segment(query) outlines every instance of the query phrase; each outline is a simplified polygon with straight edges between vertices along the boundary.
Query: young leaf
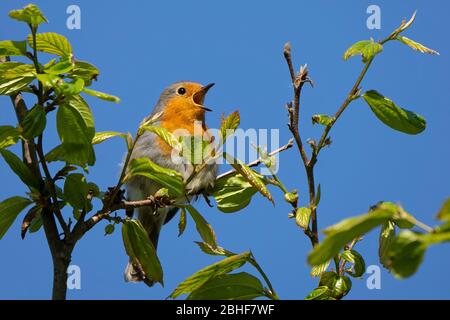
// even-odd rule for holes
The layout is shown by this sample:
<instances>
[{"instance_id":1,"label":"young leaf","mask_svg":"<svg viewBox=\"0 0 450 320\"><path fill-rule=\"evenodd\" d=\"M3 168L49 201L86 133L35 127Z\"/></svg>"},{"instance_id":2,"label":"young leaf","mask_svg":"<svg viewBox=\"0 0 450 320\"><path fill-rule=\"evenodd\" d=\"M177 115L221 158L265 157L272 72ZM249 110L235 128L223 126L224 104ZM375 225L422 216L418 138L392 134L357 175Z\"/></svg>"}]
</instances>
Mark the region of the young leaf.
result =
<instances>
[{"instance_id":1,"label":"young leaf","mask_svg":"<svg viewBox=\"0 0 450 320\"><path fill-rule=\"evenodd\" d=\"M40 33L36 34L36 50L57 55L61 57L66 57L72 55L72 48L68 40L62 35L51 32L46 33ZM33 39L30 34L28 37L28 42L30 47L33 48L34 44Z\"/></svg>"},{"instance_id":2,"label":"young leaf","mask_svg":"<svg viewBox=\"0 0 450 320\"><path fill-rule=\"evenodd\" d=\"M83 98L79 95L75 95L71 97L70 97L69 101L66 103L76 110L83 120L84 124L85 124L87 129L86 134L88 141L92 140L95 134L95 129L93 116L91 110L89 106Z\"/></svg>"},{"instance_id":3,"label":"young leaf","mask_svg":"<svg viewBox=\"0 0 450 320\"><path fill-rule=\"evenodd\" d=\"M436 51L432 49L428 48L423 45L408 38L403 36L399 36L401 37L397 37L397 40L405 44L414 50L419 51L419 52L434 55L438 55L440 54Z\"/></svg>"},{"instance_id":4,"label":"young leaf","mask_svg":"<svg viewBox=\"0 0 450 320\"><path fill-rule=\"evenodd\" d=\"M346 219L335 225L330 227L323 231L327 236L319 245L315 246L308 256L308 262L312 265L317 265L325 262L331 259L349 242L353 239L388 221L396 213L385 209L377 209L366 214L351 218Z\"/></svg>"},{"instance_id":5,"label":"young leaf","mask_svg":"<svg viewBox=\"0 0 450 320\"><path fill-rule=\"evenodd\" d=\"M249 204L253 196L257 191L257 189L239 174L234 174L232 175L226 176L216 180L212 194L217 204L219 210L225 213L230 213L242 210L244 208Z\"/></svg>"},{"instance_id":6,"label":"young leaf","mask_svg":"<svg viewBox=\"0 0 450 320\"><path fill-rule=\"evenodd\" d=\"M27 41L16 41L6 40L4 41L0 41L0 57L7 56L25 56L27 51L26 42Z\"/></svg>"},{"instance_id":7,"label":"young leaf","mask_svg":"<svg viewBox=\"0 0 450 320\"><path fill-rule=\"evenodd\" d=\"M303 229L307 229L309 225L311 213L311 209L306 207L300 207L302 208L297 208L296 213L296 224Z\"/></svg>"},{"instance_id":8,"label":"young leaf","mask_svg":"<svg viewBox=\"0 0 450 320\"><path fill-rule=\"evenodd\" d=\"M179 284L175 290L170 294L169 298L175 298L182 294L191 293L199 288L209 280L220 275L226 274L234 270L239 268L243 265L249 260L250 256L250 252L244 252L244 253L225 258L223 260L206 267L198 271Z\"/></svg>"},{"instance_id":9,"label":"young leaf","mask_svg":"<svg viewBox=\"0 0 450 320\"><path fill-rule=\"evenodd\" d=\"M448 198L439 211L436 218L442 221L450 221L450 198Z\"/></svg>"},{"instance_id":10,"label":"young leaf","mask_svg":"<svg viewBox=\"0 0 450 320\"><path fill-rule=\"evenodd\" d=\"M186 211L184 208L181 208L180 213L180 219L178 225L178 231L179 229L178 237L180 237L184 232L185 231L187 222Z\"/></svg>"},{"instance_id":11,"label":"young leaf","mask_svg":"<svg viewBox=\"0 0 450 320\"><path fill-rule=\"evenodd\" d=\"M229 256L235 255L235 253L233 253L219 246L215 247L215 248L209 244L204 242L199 242L195 241L195 242L203 252L210 255Z\"/></svg>"},{"instance_id":12,"label":"young leaf","mask_svg":"<svg viewBox=\"0 0 450 320\"><path fill-rule=\"evenodd\" d=\"M383 50L383 46L381 44L377 43L372 40L365 40L356 43L349 48L345 53L344 56L344 61L353 56L359 55L363 56L362 57L363 62L365 63L372 59Z\"/></svg>"},{"instance_id":13,"label":"young leaf","mask_svg":"<svg viewBox=\"0 0 450 320\"><path fill-rule=\"evenodd\" d=\"M70 56L66 56L68 57L61 58L59 62L51 65L46 68L44 68L44 72L48 74L59 75L64 74L69 72L73 69L75 65L72 60L73 58Z\"/></svg>"},{"instance_id":14,"label":"young leaf","mask_svg":"<svg viewBox=\"0 0 450 320\"><path fill-rule=\"evenodd\" d=\"M70 73L69 76L73 78L81 78L87 82L88 82L94 79L95 80L99 74L99 70L93 65L87 62L83 61L76 61L73 69Z\"/></svg>"},{"instance_id":15,"label":"young leaf","mask_svg":"<svg viewBox=\"0 0 450 320\"><path fill-rule=\"evenodd\" d=\"M13 93L21 90L25 87L35 78L34 67L30 65L17 62L5 62L0 64L0 95L9 95Z\"/></svg>"},{"instance_id":16,"label":"young leaf","mask_svg":"<svg viewBox=\"0 0 450 320\"><path fill-rule=\"evenodd\" d=\"M341 259L353 265L353 271L351 271L347 270L347 273L353 277L358 278L362 276L365 272L365 262L363 258L357 251L353 250L344 250L340 255Z\"/></svg>"},{"instance_id":17,"label":"young leaf","mask_svg":"<svg viewBox=\"0 0 450 320\"><path fill-rule=\"evenodd\" d=\"M331 262L331 260L329 260L321 264L312 266L310 274L313 277L320 277L328 268Z\"/></svg>"},{"instance_id":18,"label":"young leaf","mask_svg":"<svg viewBox=\"0 0 450 320\"><path fill-rule=\"evenodd\" d=\"M0 126L0 149L6 148L12 145L16 144L20 136L19 132L16 127L8 126Z\"/></svg>"},{"instance_id":19,"label":"young leaf","mask_svg":"<svg viewBox=\"0 0 450 320\"><path fill-rule=\"evenodd\" d=\"M98 98L111 102L119 103L120 102L120 98L117 97L112 95L101 92L95 90L84 88L83 91L85 93Z\"/></svg>"},{"instance_id":20,"label":"young leaf","mask_svg":"<svg viewBox=\"0 0 450 320\"><path fill-rule=\"evenodd\" d=\"M392 221L388 221L382 225L379 238L379 250L378 250L380 262L385 268L388 268L389 261L389 257L388 255L390 248L395 236L395 225Z\"/></svg>"},{"instance_id":21,"label":"young leaf","mask_svg":"<svg viewBox=\"0 0 450 320\"><path fill-rule=\"evenodd\" d=\"M108 235L112 234L115 230L115 225L113 224L108 224L105 226L104 233L105 231L105 236Z\"/></svg>"},{"instance_id":22,"label":"young leaf","mask_svg":"<svg viewBox=\"0 0 450 320\"><path fill-rule=\"evenodd\" d=\"M95 144L99 144L113 137L118 137L116 136L122 137L126 142L127 138L127 135L123 133L118 132L106 131L104 132L97 132L94 137L92 141L92 144L95 145Z\"/></svg>"},{"instance_id":23,"label":"young leaf","mask_svg":"<svg viewBox=\"0 0 450 320\"><path fill-rule=\"evenodd\" d=\"M265 184L258 174L252 170L246 165L239 160L224 152L224 157L230 165L250 183L254 187L265 197L274 204L273 198Z\"/></svg>"},{"instance_id":24,"label":"young leaf","mask_svg":"<svg viewBox=\"0 0 450 320\"><path fill-rule=\"evenodd\" d=\"M210 279L199 288L192 292L187 298L187 300L252 300L252 299L265 296L263 286L259 279L245 272L233 274L224 274Z\"/></svg>"},{"instance_id":25,"label":"young leaf","mask_svg":"<svg viewBox=\"0 0 450 320\"><path fill-rule=\"evenodd\" d=\"M64 198L73 208L82 210L86 208L87 203L88 187L86 180L83 174L75 173L67 176L65 180L64 189Z\"/></svg>"},{"instance_id":26,"label":"young leaf","mask_svg":"<svg viewBox=\"0 0 450 320\"><path fill-rule=\"evenodd\" d=\"M142 126L141 129L145 131L151 132L155 134L160 138L168 145L174 149L177 150L181 150L182 147L181 144L175 136L169 131L166 128L157 126L148 125L146 126Z\"/></svg>"},{"instance_id":27,"label":"young leaf","mask_svg":"<svg viewBox=\"0 0 450 320\"><path fill-rule=\"evenodd\" d=\"M35 27L44 22L48 22L44 15L43 14L38 7L34 4L30 4L26 6L23 9L13 10L9 12L9 16L14 19L20 21L30 24Z\"/></svg>"},{"instance_id":28,"label":"young leaf","mask_svg":"<svg viewBox=\"0 0 450 320\"><path fill-rule=\"evenodd\" d=\"M388 126L398 131L413 135L418 134L425 130L426 126L426 122L423 117L415 113L399 107L393 102L376 91L372 90L363 94L364 99L378 119Z\"/></svg>"},{"instance_id":29,"label":"young leaf","mask_svg":"<svg viewBox=\"0 0 450 320\"><path fill-rule=\"evenodd\" d=\"M327 115L323 114L312 115L312 123L315 124L320 124L324 126L328 126L333 120L333 118Z\"/></svg>"},{"instance_id":30,"label":"young leaf","mask_svg":"<svg viewBox=\"0 0 450 320\"><path fill-rule=\"evenodd\" d=\"M29 140L40 135L44 130L46 126L46 114L45 110L42 106L37 104L30 110L28 112L22 122L22 129L23 127L22 136Z\"/></svg>"},{"instance_id":31,"label":"young leaf","mask_svg":"<svg viewBox=\"0 0 450 320\"><path fill-rule=\"evenodd\" d=\"M133 262L141 267L146 276L156 282L163 284L163 270L162 268L154 247L141 223L137 220L126 220L122 225L122 236L124 245L126 252Z\"/></svg>"},{"instance_id":32,"label":"young leaf","mask_svg":"<svg viewBox=\"0 0 450 320\"><path fill-rule=\"evenodd\" d=\"M6 199L0 203L0 241L21 211L25 209L26 207L32 203L32 201L26 198L17 196Z\"/></svg>"},{"instance_id":33,"label":"young leaf","mask_svg":"<svg viewBox=\"0 0 450 320\"><path fill-rule=\"evenodd\" d=\"M221 133L222 141L225 141L228 136L232 135L239 125L240 123L240 116L238 111L235 111L226 117L226 118L222 117L221 129Z\"/></svg>"},{"instance_id":34,"label":"young leaf","mask_svg":"<svg viewBox=\"0 0 450 320\"><path fill-rule=\"evenodd\" d=\"M217 241L215 233L212 227L211 226L204 218L195 208L191 206L187 206L186 208L187 210L190 214L196 225L196 228L202 239L208 244L214 248L217 248Z\"/></svg>"},{"instance_id":35,"label":"young leaf","mask_svg":"<svg viewBox=\"0 0 450 320\"><path fill-rule=\"evenodd\" d=\"M162 167L153 162L148 158L136 158L131 160L128 171L127 175L125 178L126 181L135 176L143 176L148 178L158 183L163 187L167 188L172 195L179 196L184 194L184 183L182 177L180 173L174 170L167 168Z\"/></svg>"},{"instance_id":36,"label":"young leaf","mask_svg":"<svg viewBox=\"0 0 450 320\"><path fill-rule=\"evenodd\" d=\"M35 176L19 157L13 153L9 151L4 149L0 149L0 153L9 166L12 171L19 177L24 184L31 188L39 189L40 183L39 179Z\"/></svg>"}]
</instances>

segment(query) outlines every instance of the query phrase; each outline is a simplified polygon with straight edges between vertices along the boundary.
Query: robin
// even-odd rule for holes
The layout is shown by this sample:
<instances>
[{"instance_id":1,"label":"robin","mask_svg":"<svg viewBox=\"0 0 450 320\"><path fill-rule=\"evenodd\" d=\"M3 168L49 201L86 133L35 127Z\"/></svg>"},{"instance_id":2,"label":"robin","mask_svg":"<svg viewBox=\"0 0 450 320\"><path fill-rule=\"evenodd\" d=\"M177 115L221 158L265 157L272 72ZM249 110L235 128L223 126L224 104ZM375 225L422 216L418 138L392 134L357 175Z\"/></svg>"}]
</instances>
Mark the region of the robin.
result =
<instances>
[{"instance_id":1,"label":"robin","mask_svg":"<svg viewBox=\"0 0 450 320\"><path fill-rule=\"evenodd\" d=\"M205 112L211 110L203 106L205 95L214 84L212 83L205 86L192 82L178 82L171 85L164 90L152 112L144 121L161 112L163 112L157 124L173 133L181 129L192 135L202 134L203 138L208 137L213 138L209 135L205 122ZM192 167L174 160L172 156L172 148L159 137L151 132L145 132L138 141L130 159L146 157L160 166L176 170L181 173L185 180L192 174ZM155 213L149 206L136 209L138 217L148 234L149 238L156 250L161 226L171 220L179 209L175 207L168 207L157 209ZM217 174L217 164L209 164L192 179L186 187L188 199L205 191L212 188ZM154 194L161 188L159 184L145 177L137 176L127 182L126 188L129 200L140 200L145 199ZM140 266L130 261L125 270L125 281L137 282L144 281L149 287L155 283L151 278L147 277ZM181 201L187 201L185 196Z\"/></svg>"}]
</instances>

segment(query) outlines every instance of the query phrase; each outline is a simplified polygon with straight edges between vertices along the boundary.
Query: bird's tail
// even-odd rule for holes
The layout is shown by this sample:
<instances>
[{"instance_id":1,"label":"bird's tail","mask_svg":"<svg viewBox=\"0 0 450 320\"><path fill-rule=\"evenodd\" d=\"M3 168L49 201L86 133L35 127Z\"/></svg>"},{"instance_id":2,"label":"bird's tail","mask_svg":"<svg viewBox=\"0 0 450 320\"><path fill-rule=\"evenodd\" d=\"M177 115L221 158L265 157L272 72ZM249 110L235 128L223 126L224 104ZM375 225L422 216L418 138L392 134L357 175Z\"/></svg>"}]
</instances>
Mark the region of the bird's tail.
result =
<instances>
[{"instance_id":1,"label":"bird's tail","mask_svg":"<svg viewBox=\"0 0 450 320\"><path fill-rule=\"evenodd\" d=\"M151 208L139 208L138 211L138 220L140 220L149 237L149 241L151 241L155 249L157 248L158 240L161 227L165 219L166 214L166 210L161 209L155 214ZM143 282L150 287L155 283L151 277L147 276L139 263L130 261L132 260L130 259L124 273L124 278L126 282Z\"/></svg>"}]
</instances>

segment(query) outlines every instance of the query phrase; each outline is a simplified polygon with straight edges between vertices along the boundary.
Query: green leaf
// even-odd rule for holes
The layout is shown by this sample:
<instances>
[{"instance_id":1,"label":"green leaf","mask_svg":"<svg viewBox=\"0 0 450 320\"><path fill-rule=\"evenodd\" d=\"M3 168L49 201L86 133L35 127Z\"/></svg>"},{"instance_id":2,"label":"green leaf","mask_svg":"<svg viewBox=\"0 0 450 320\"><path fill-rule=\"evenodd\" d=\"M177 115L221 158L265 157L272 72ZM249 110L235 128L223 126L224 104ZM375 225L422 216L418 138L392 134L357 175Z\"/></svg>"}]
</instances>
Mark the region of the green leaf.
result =
<instances>
[{"instance_id":1,"label":"green leaf","mask_svg":"<svg viewBox=\"0 0 450 320\"><path fill-rule=\"evenodd\" d=\"M309 293L305 300L330 300L331 296L330 297L331 292L327 286L320 286Z\"/></svg>"},{"instance_id":2,"label":"green leaf","mask_svg":"<svg viewBox=\"0 0 450 320\"><path fill-rule=\"evenodd\" d=\"M230 213L242 210L244 208L249 204L253 196L257 191L241 174L234 174L217 179L212 194L217 204L219 210L225 213Z\"/></svg>"},{"instance_id":3,"label":"green leaf","mask_svg":"<svg viewBox=\"0 0 450 320\"><path fill-rule=\"evenodd\" d=\"M9 16L14 19L20 21L33 25L35 27L44 22L48 22L44 15L43 14L37 6L33 4L28 4L28 5L23 8L24 9L13 10L9 12Z\"/></svg>"},{"instance_id":4,"label":"green leaf","mask_svg":"<svg viewBox=\"0 0 450 320\"><path fill-rule=\"evenodd\" d=\"M325 126L329 126L327 125L331 124L334 119L334 118L329 116L325 114L318 114L312 116L312 123L315 124L319 124Z\"/></svg>"},{"instance_id":5,"label":"green leaf","mask_svg":"<svg viewBox=\"0 0 450 320\"><path fill-rule=\"evenodd\" d=\"M419 52L434 55L438 55L440 54L436 51L425 46L406 37L402 36L398 37L397 36L397 40L408 46L414 50L419 51Z\"/></svg>"},{"instance_id":6,"label":"green leaf","mask_svg":"<svg viewBox=\"0 0 450 320\"><path fill-rule=\"evenodd\" d=\"M321 264L312 266L310 274L313 277L318 277L322 275L328 268L331 262L331 260L329 260Z\"/></svg>"},{"instance_id":7,"label":"green leaf","mask_svg":"<svg viewBox=\"0 0 450 320\"><path fill-rule=\"evenodd\" d=\"M353 270L346 270L347 273L353 277L358 278L362 276L365 272L365 262L363 258L357 251L353 250L344 250L340 255L341 259L353 265Z\"/></svg>"},{"instance_id":8,"label":"green leaf","mask_svg":"<svg viewBox=\"0 0 450 320\"><path fill-rule=\"evenodd\" d=\"M47 162L62 161L71 164L77 165L84 168L86 164L91 165L95 165L95 153L93 149L92 145L88 145L72 143L65 143L56 147L49 152L45 155Z\"/></svg>"},{"instance_id":9,"label":"green leaf","mask_svg":"<svg viewBox=\"0 0 450 320\"><path fill-rule=\"evenodd\" d=\"M112 234L115 230L115 225L113 224L108 224L105 226L104 233L105 231L105 236L108 235Z\"/></svg>"},{"instance_id":10,"label":"green leaf","mask_svg":"<svg viewBox=\"0 0 450 320\"><path fill-rule=\"evenodd\" d=\"M25 209L29 205L33 202L26 198L16 196L7 199L1 202L0 203L0 240L1 240L14 221L21 211Z\"/></svg>"},{"instance_id":11,"label":"green leaf","mask_svg":"<svg viewBox=\"0 0 450 320\"><path fill-rule=\"evenodd\" d=\"M122 137L126 142L127 138L127 135L123 133L110 131L107 131L103 132L99 132L95 133L95 135L92 141L92 144L99 144L113 137L118 137L116 136Z\"/></svg>"},{"instance_id":12,"label":"green leaf","mask_svg":"<svg viewBox=\"0 0 450 320\"><path fill-rule=\"evenodd\" d=\"M21 232L21 238L24 239L27 231L31 228L31 227L34 222L34 229L38 229L40 228L39 223L40 222L36 220L41 220L40 224L42 225L42 221L40 217L41 211L42 211L42 207L38 206L33 206L27 213L24 218L22 223ZM34 230L34 232L36 231L38 230ZM37 226L35 225L38 224ZM31 229L30 232L31 234Z\"/></svg>"},{"instance_id":13,"label":"green leaf","mask_svg":"<svg viewBox=\"0 0 450 320\"><path fill-rule=\"evenodd\" d=\"M154 247L141 223L137 220L125 220L122 225L122 236L124 245L126 252L131 259L133 263L138 264L142 269L146 277L151 279L156 282L163 284L163 270L162 268Z\"/></svg>"},{"instance_id":14,"label":"green leaf","mask_svg":"<svg viewBox=\"0 0 450 320\"><path fill-rule=\"evenodd\" d=\"M345 276L340 276L334 272L326 272L322 274L319 284L320 287L325 286L330 290L329 294L332 298L336 299L340 299L344 296L348 294L352 286L351 280Z\"/></svg>"},{"instance_id":15,"label":"green leaf","mask_svg":"<svg viewBox=\"0 0 450 320\"><path fill-rule=\"evenodd\" d=\"M386 209L379 208L366 214L346 219L330 227L323 231L326 235L326 237L319 245L315 246L308 256L308 262L312 265L318 265L332 259L344 246L355 238L361 236L379 225L386 223L396 213Z\"/></svg>"},{"instance_id":16,"label":"green leaf","mask_svg":"<svg viewBox=\"0 0 450 320\"><path fill-rule=\"evenodd\" d=\"M238 111L235 111L226 117L226 118L222 117L221 128L221 133L222 143L226 140L228 136L232 135L239 125L240 123L240 116Z\"/></svg>"},{"instance_id":17,"label":"green leaf","mask_svg":"<svg viewBox=\"0 0 450 320\"><path fill-rule=\"evenodd\" d=\"M360 55L361 55L364 63L365 63L372 59L383 50L383 46L381 44L377 43L372 40L363 40L365 41L360 41L354 44L345 52L344 56L344 60L346 60L353 56Z\"/></svg>"},{"instance_id":18,"label":"green leaf","mask_svg":"<svg viewBox=\"0 0 450 320\"><path fill-rule=\"evenodd\" d=\"M71 73L70 72L70 77L77 78L81 78L87 82L92 81L90 80L96 79L99 74L99 70L93 65L87 62L83 61L76 61L73 69Z\"/></svg>"},{"instance_id":19,"label":"green leaf","mask_svg":"<svg viewBox=\"0 0 450 320\"><path fill-rule=\"evenodd\" d=\"M146 131L151 132L155 134L171 147L176 150L181 150L182 147L181 144L175 136L169 131L165 128L157 126L152 126L148 125L150 126L143 126L139 129Z\"/></svg>"},{"instance_id":20,"label":"green leaf","mask_svg":"<svg viewBox=\"0 0 450 320\"><path fill-rule=\"evenodd\" d=\"M184 232L185 231L187 222L186 211L184 208L181 208L180 213L180 219L178 225L178 231L179 229L178 237L180 237Z\"/></svg>"},{"instance_id":21,"label":"green leaf","mask_svg":"<svg viewBox=\"0 0 450 320\"><path fill-rule=\"evenodd\" d=\"M187 206L186 208L187 210L190 214L196 225L196 228L199 234L203 240L214 248L217 248L217 241L215 233L212 227L211 226L204 218L195 208L191 206Z\"/></svg>"},{"instance_id":22,"label":"green leaf","mask_svg":"<svg viewBox=\"0 0 450 320\"><path fill-rule=\"evenodd\" d=\"M0 56L25 56L27 51L27 46L26 41L16 41L7 40L3 41L0 41Z\"/></svg>"},{"instance_id":23,"label":"green leaf","mask_svg":"<svg viewBox=\"0 0 450 320\"><path fill-rule=\"evenodd\" d=\"M300 207L302 208L297 208L296 213L296 224L303 229L307 229L309 225L311 213L311 209L306 207Z\"/></svg>"},{"instance_id":24,"label":"green leaf","mask_svg":"<svg viewBox=\"0 0 450 320\"><path fill-rule=\"evenodd\" d=\"M450 198L448 198L443 205L439 211L436 218L442 221L450 221ZM1 145L1 141L0 143ZM0 131L1 132L1 129ZM1 134L0 135L1 137Z\"/></svg>"},{"instance_id":25,"label":"green leaf","mask_svg":"<svg viewBox=\"0 0 450 320\"><path fill-rule=\"evenodd\" d=\"M84 99L79 95L74 95L76 96L73 96L69 99L68 104L76 110L79 114L83 120L87 128L86 136L89 142L90 141L91 141L95 135L95 130L94 121L91 109Z\"/></svg>"},{"instance_id":26,"label":"green leaf","mask_svg":"<svg viewBox=\"0 0 450 320\"><path fill-rule=\"evenodd\" d=\"M391 128L401 132L414 135L414 134L418 134L425 130L426 126L426 122L423 117L415 113L399 107L393 102L376 91L372 90L363 94L364 99L378 119Z\"/></svg>"},{"instance_id":27,"label":"green leaf","mask_svg":"<svg viewBox=\"0 0 450 320\"><path fill-rule=\"evenodd\" d=\"M265 296L264 288L259 279L245 272L240 272L242 273L220 275L209 280L200 287L191 293L187 298L187 300L249 300L260 297Z\"/></svg>"},{"instance_id":28,"label":"green leaf","mask_svg":"<svg viewBox=\"0 0 450 320\"><path fill-rule=\"evenodd\" d=\"M46 126L46 113L44 108L40 105L36 105L30 110L29 110L22 122L22 127L23 129L22 136L29 140L40 135L44 130Z\"/></svg>"},{"instance_id":29,"label":"green leaf","mask_svg":"<svg viewBox=\"0 0 450 320\"><path fill-rule=\"evenodd\" d=\"M64 198L73 208L82 210L86 208L87 203L88 187L86 180L83 174L78 173L74 173L67 176L65 180L64 189Z\"/></svg>"},{"instance_id":30,"label":"green leaf","mask_svg":"<svg viewBox=\"0 0 450 320\"><path fill-rule=\"evenodd\" d=\"M407 230L400 233L393 241L389 249L388 267L394 276L401 279L409 277L416 272L423 260L427 248L431 245L450 241L450 232L446 232L423 234L417 233Z\"/></svg>"},{"instance_id":31,"label":"green leaf","mask_svg":"<svg viewBox=\"0 0 450 320\"><path fill-rule=\"evenodd\" d=\"M40 212L39 212L33 220L32 220L28 230L29 233L34 233L40 230L43 224Z\"/></svg>"},{"instance_id":32,"label":"green leaf","mask_svg":"<svg viewBox=\"0 0 450 320\"><path fill-rule=\"evenodd\" d=\"M176 289L170 294L169 298L175 298L183 294L187 294L193 292L199 288L209 280L220 275L226 274L234 270L239 268L243 265L249 260L250 256L250 252L244 252L244 253L225 258L223 260L208 266L198 271L178 285Z\"/></svg>"},{"instance_id":33,"label":"green leaf","mask_svg":"<svg viewBox=\"0 0 450 320\"><path fill-rule=\"evenodd\" d=\"M215 247L214 247L207 243L203 242L199 242L195 241L195 242L203 252L210 255L229 256L235 255L235 253L233 253L219 246Z\"/></svg>"},{"instance_id":34,"label":"green leaf","mask_svg":"<svg viewBox=\"0 0 450 320\"><path fill-rule=\"evenodd\" d=\"M68 40L62 35L56 33L50 32L45 33L40 33L36 34L36 46L37 50L48 53L57 55L61 57L66 57L72 55L72 48ZM30 34L28 37L28 43L32 49L34 45L33 39Z\"/></svg>"},{"instance_id":35,"label":"green leaf","mask_svg":"<svg viewBox=\"0 0 450 320\"><path fill-rule=\"evenodd\" d=\"M25 87L35 78L34 67L30 65L17 62L5 62L0 64L0 95L9 95L13 93L21 90Z\"/></svg>"},{"instance_id":36,"label":"green leaf","mask_svg":"<svg viewBox=\"0 0 450 320\"><path fill-rule=\"evenodd\" d=\"M95 90L84 88L83 91L85 93L98 98L108 101L118 103L120 102L120 98L112 95L101 92Z\"/></svg>"},{"instance_id":37,"label":"green leaf","mask_svg":"<svg viewBox=\"0 0 450 320\"><path fill-rule=\"evenodd\" d=\"M75 65L73 61L71 60L74 59L70 56L66 56L68 57L61 58L59 62L48 67L44 69L44 72L48 74L59 75L64 74L69 72L73 69Z\"/></svg>"},{"instance_id":38,"label":"green leaf","mask_svg":"<svg viewBox=\"0 0 450 320\"><path fill-rule=\"evenodd\" d=\"M179 196L184 194L184 184L182 176L179 172L171 169L162 167L153 162L148 158L136 158L131 160L125 180L126 181L135 176L143 176L148 178L158 183L163 187L167 188L172 195Z\"/></svg>"},{"instance_id":39,"label":"green leaf","mask_svg":"<svg viewBox=\"0 0 450 320\"><path fill-rule=\"evenodd\" d=\"M203 136L195 135L189 135L180 137L181 143L181 155L192 164L197 165L201 164L208 161L213 155L214 150L212 149L211 142ZM176 148L180 148L177 145Z\"/></svg>"},{"instance_id":40,"label":"green leaf","mask_svg":"<svg viewBox=\"0 0 450 320\"><path fill-rule=\"evenodd\" d=\"M0 149L6 148L12 145L16 144L20 136L19 132L16 127L8 126L0 126Z\"/></svg>"},{"instance_id":41,"label":"green leaf","mask_svg":"<svg viewBox=\"0 0 450 320\"><path fill-rule=\"evenodd\" d=\"M252 170L246 165L239 160L224 152L224 157L231 166L244 178L266 198L273 203L274 203L273 197L268 190L264 182L256 172Z\"/></svg>"},{"instance_id":42,"label":"green leaf","mask_svg":"<svg viewBox=\"0 0 450 320\"><path fill-rule=\"evenodd\" d=\"M395 226L394 222L390 221L388 221L382 225L379 238L379 250L378 250L380 262L385 268L388 268L389 259L388 255L390 248L395 236L396 231L395 230Z\"/></svg>"},{"instance_id":43,"label":"green leaf","mask_svg":"<svg viewBox=\"0 0 450 320\"><path fill-rule=\"evenodd\" d=\"M35 176L19 157L13 153L5 149L0 149L0 153L9 166L12 171L20 178L23 183L31 188L39 189L40 183L39 179Z\"/></svg>"}]
</instances>

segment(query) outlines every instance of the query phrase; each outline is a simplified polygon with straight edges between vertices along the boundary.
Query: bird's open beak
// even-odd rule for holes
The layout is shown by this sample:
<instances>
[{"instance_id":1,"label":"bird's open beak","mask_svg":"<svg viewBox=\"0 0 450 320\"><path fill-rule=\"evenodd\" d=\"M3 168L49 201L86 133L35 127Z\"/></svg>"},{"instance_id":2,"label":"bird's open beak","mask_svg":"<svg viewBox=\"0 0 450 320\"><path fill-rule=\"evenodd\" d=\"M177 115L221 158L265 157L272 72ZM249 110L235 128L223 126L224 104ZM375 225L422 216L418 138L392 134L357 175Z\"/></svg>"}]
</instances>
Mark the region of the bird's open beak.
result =
<instances>
[{"instance_id":1,"label":"bird's open beak","mask_svg":"<svg viewBox=\"0 0 450 320\"><path fill-rule=\"evenodd\" d=\"M214 86L214 83L210 83L200 88L200 90L196 92L193 96L194 103L195 103L201 107L199 108L201 108L206 111L212 111L212 110L204 106L203 105L204 99L206 94L209 90L210 88Z\"/></svg>"}]
</instances>

